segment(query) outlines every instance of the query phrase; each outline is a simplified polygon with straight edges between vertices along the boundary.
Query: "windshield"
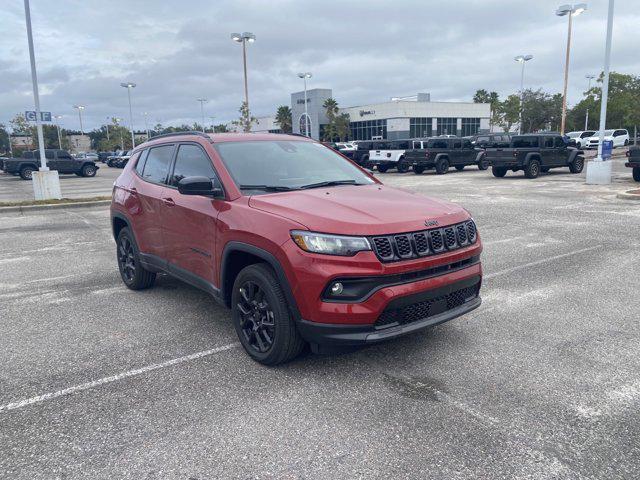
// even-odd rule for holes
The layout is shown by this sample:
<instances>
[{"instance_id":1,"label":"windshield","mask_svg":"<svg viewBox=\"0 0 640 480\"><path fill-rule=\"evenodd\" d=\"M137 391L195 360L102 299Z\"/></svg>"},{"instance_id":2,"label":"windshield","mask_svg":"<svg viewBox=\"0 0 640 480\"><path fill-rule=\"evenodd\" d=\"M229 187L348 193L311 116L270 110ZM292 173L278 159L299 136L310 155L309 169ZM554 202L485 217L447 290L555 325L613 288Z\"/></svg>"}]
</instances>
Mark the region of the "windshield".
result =
<instances>
[{"instance_id":1,"label":"windshield","mask_svg":"<svg viewBox=\"0 0 640 480\"><path fill-rule=\"evenodd\" d=\"M330 149L320 144L304 141L249 141L245 142L227 142L216 144L215 147L221 157L223 162L239 188L246 190L261 190L268 191L319 187L328 185L353 184L360 185L371 184L375 182L349 161Z\"/></svg>"},{"instance_id":2,"label":"windshield","mask_svg":"<svg viewBox=\"0 0 640 480\"><path fill-rule=\"evenodd\" d=\"M612 136L614 132L614 130L605 130L604 133L605 136Z\"/></svg>"},{"instance_id":3,"label":"windshield","mask_svg":"<svg viewBox=\"0 0 640 480\"><path fill-rule=\"evenodd\" d=\"M567 137L572 138L576 138L580 136L580 132L570 132L566 134Z\"/></svg>"}]
</instances>

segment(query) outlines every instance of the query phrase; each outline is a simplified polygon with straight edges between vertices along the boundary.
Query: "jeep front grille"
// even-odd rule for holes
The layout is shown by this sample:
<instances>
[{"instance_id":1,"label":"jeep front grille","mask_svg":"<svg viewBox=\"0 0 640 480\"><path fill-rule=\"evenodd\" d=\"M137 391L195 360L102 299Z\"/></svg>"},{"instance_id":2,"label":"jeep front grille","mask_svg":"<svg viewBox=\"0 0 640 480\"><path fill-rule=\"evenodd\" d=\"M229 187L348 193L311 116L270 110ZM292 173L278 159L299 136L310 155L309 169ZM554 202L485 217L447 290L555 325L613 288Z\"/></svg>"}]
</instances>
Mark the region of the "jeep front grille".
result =
<instances>
[{"instance_id":1,"label":"jeep front grille","mask_svg":"<svg viewBox=\"0 0 640 480\"><path fill-rule=\"evenodd\" d=\"M411 233L372 237L371 242L374 251L380 260L384 262L389 262L420 257L455 250L475 243L477 239L477 230L473 220L468 221L442 228L438 228Z\"/></svg>"}]
</instances>

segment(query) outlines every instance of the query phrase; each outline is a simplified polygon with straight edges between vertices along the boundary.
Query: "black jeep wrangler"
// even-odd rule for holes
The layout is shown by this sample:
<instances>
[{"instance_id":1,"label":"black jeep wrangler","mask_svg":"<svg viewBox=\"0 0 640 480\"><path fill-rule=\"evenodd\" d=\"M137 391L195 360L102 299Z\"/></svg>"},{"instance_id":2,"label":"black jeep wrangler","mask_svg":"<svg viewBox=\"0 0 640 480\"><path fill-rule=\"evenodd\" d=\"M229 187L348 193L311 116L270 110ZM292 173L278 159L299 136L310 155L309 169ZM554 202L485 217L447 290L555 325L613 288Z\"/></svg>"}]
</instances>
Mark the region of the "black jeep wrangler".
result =
<instances>
[{"instance_id":1,"label":"black jeep wrangler","mask_svg":"<svg viewBox=\"0 0 640 480\"><path fill-rule=\"evenodd\" d=\"M49 169L58 171L61 174L74 174L85 177L91 177L95 176L99 167L92 160L84 159L77 159L71 156L66 150L54 149L45 149L45 156ZM25 180L30 180L34 171L38 170L40 166L40 150L24 151L22 157L18 158L8 159L4 161L4 171L11 174L18 175Z\"/></svg>"},{"instance_id":2,"label":"black jeep wrangler","mask_svg":"<svg viewBox=\"0 0 640 480\"><path fill-rule=\"evenodd\" d=\"M584 167L584 152L577 148L570 146L567 139L559 134L535 134L517 135L512 137L509 147L505 148L489 148L485 150L486 159L492 167L492 172L495 177L504 177L508 170L516 171L523 170L527 178L536 178L542 172L547 172L552 168L569 167L571 173L581 173Z\"/></svg>"},{"instance_id":3,"label":"black jeep wrangler","mask_svg":"<svg viewBox=\"0 0 640 480\"><path fill-rule=\"evenodd\" d=\"M626 167L632 168L632 172L633 178L636 182L640 182L640 147L636 146L631 146L626 153L628 160L625 164Z\"/></svg>"},{"instance_id":4,"label":"black jeep wrangler","mask_svg":"<svg viewBox=\"0 0 640 480\"><path fill-rule=\"evenodd\" d=\"M476 150L469 139L459 138L431 138L421 144L423 148L410 150L405 152L405 159L412 165L415 173L420 174L426 170L434 168L437 174L443 174L447 173L450 167L454 166L458 171L462 171L466 166L473 165L477 165L480 170L486 170L489 166L484 157L484 152L480 150Z\"/></svg>"}]
</instances>

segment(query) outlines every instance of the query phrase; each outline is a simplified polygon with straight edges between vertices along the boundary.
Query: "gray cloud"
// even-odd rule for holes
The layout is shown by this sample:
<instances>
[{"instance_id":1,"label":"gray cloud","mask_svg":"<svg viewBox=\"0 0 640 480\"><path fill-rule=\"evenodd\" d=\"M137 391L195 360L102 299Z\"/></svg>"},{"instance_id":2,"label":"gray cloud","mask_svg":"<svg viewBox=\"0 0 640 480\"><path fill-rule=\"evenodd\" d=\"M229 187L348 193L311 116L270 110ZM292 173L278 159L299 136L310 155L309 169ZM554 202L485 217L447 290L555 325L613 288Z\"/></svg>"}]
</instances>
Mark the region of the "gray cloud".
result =
<instances>
[{"instance_id":1,"label":"gray cloud","mask_svg":"<svg viewBox=\"0 0 640 480\"><path fill-rule=\"evenodd\" d=\"M91 129L110 116L128 117L126 93L119 82L130 79L139 85L133 92L135 127L143 128L142 112L149 112L150 122L177 123L199 121L198 96L208 97L207 116L216 115L216 122L232 120L242 99L241 48L229 39L230 32L248 30L257 35L257 42L249 46L250 98L254 115L272 114L278 104L289 104L289 94L302 88L294 73L301 70L314 72L309 87L333 88L335 98L344 106L384 100L392 96L431 92L433 100L470 100L476 88L493 89L504 95L519 88L519 66L511 59L522 52L535 55L527 66L526 85L551 91L561 91L567 21L553 15L559 1L470 0L444 3L427 1L287 1L283 0L205 1L65 1L47 2L32 0L32 12L43 109L64 115L63 124L70 129L78 126L73 104L86 104L85 123ZM24 19L20 2L0 6L5 32L0 51L0 122L5 122L16 113L33 107ZM607 2L590 2L588 11L574 21L569 102L577 101L586 87L585 74L602 70ZM640 39L636 26L640 21L632 0L618 0L616 7L612 68L625 73L638 73L640 64L635 52Z\"/></svg>"}]
</instances>

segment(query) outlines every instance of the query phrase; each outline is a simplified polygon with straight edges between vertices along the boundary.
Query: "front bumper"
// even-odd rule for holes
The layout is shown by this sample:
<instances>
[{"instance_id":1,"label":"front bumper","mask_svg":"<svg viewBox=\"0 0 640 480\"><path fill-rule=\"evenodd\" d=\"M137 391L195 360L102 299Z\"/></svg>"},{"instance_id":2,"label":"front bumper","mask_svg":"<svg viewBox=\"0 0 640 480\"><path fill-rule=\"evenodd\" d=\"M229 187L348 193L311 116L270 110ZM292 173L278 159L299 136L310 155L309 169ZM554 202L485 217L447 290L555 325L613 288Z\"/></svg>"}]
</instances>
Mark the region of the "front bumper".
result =
<instances>
[{"instance_id":1,"label":"front bumper","mask_svg":"<svg viewBox=\"0 0 640 480\"><path fill-rule=\"evenodd\" d=\"M479 292L482 278L478 275L438 288L395 299L390 302L384 310L376 323L367 325L343 325L312 322L304 320L298 321L298 329L302 337L311 344L337 346L353 346L377 343L401 336L454 319L479 307L481 303ZM464 297L460 296L459 292L465 292Z\"/></svg>"},{"instance_id":2,"label":"front bumper","mask_svg":"<svg viewBox=\"0 0 640 480\"><path fill-rule=\"evenodd\" d=\"M640 168L640 161L636 162L627 162L625 163L625 167L632 168Z\"/></svg>"},{"instance_id":3,"label":"front bumper","mask_svg":"<svg viewBox=\"0 0 640 480\"><path fill-rule=\"evenodd\" d=\"M369 159L368 163L373 166L382 165L392 166L397 165L398 162L396 161L391 160L387 159Z\"/></svg>"}]
</instances>

